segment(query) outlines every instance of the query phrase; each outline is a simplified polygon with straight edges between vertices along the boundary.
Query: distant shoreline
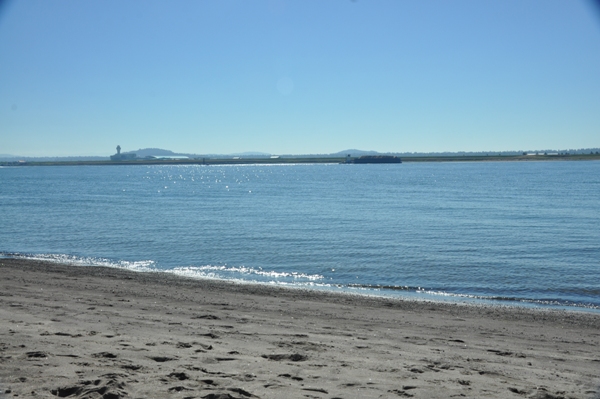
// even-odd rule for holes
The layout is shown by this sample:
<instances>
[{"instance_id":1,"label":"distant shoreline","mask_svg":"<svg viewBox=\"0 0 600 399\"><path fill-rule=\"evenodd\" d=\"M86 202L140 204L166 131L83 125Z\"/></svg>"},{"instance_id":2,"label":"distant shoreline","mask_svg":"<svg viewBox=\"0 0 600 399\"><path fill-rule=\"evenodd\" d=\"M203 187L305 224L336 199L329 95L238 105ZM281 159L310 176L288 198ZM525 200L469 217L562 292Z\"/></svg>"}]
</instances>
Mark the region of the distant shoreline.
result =
<instances>
[{"instance_id":1,"label":"distant shoreline","mask_svg":"<svg viewBox=\"0 0 600 399\"><path fill-rule=\"evenodd\" d=\"M141 159L122 161L60 161L24 162L20 161L12 162L0 162L0 166L63 166L88 165L92 166L115 165L237 165L260 164L274 164L347 163L346 157L290 157L268 158L239 158L205 158L183 159ZM537 161L577 161L600 160L600 154L577 154L573 155L526 155L464 156L427 156L401 157L403 163L424 162L458 162Z\"/></svg>"}]
</instances>

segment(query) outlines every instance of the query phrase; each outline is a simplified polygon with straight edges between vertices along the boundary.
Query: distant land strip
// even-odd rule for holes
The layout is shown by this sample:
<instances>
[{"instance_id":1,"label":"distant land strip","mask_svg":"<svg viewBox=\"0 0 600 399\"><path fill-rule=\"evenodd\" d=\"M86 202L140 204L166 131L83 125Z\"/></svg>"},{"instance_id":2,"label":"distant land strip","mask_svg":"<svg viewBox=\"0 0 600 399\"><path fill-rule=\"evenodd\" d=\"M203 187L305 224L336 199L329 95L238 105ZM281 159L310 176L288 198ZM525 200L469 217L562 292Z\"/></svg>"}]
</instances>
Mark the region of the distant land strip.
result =
<instances>
[{"instance_id":1,"label":"distant land strip","mask_svg":"<svg viewBox=\"0 0 600 399\"><path fill-rule=\"evenodd\" d=\"M140 159L115 161L111 160L77 161L10 161L0 162L0 166L44 166L109 165L235 165L258 164L296 164L319 163L345 163L358 157L309 157L247 158L233 157L235 158L199 158L177 159ZM566 154L562 155L479 155L475 156L465 155L437 156L405 156L401 157L403 163L422 162L479 162L502 161L569 161L600 160L600 154Z\"/></svg>"}]
</instances>

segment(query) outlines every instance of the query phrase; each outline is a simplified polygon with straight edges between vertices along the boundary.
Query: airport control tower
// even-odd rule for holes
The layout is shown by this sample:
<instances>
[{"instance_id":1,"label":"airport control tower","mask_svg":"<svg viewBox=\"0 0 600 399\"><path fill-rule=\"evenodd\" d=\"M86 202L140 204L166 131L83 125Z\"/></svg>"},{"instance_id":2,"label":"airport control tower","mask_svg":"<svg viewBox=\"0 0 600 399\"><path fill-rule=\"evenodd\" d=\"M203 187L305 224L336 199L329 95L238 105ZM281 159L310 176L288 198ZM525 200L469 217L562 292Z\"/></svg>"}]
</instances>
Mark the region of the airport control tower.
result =
<instances>
[{"instance_id":1,"label":"airport control tower","mask_svg":"<svg viewBox=\"0 0 600 399\"><path fill-rule=\"evenodd\" d=\"M129 153L121 154L121 148L118 144L116 148L117 152L115 155L110 156L111 161L126 161L135 160L136 158L136 154L134 153Z\"/></svg>"}]
</instances>

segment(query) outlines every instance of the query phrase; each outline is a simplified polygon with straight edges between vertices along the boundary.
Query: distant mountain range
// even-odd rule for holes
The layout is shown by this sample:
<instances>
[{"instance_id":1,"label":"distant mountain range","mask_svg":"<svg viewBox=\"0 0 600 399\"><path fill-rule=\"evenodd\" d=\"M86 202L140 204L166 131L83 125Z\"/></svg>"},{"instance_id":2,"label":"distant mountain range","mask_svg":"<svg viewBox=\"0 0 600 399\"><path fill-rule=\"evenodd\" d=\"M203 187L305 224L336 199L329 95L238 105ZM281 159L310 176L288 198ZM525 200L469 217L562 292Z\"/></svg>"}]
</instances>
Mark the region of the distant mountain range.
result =
<instances>
[{"instance_id":1,"label":"distant mountain range","mask_svg":"<svg viewBox=\"0 0 600 399\"><path fill-rule=\"evenodd\" d=\"M600 148L587 148L583 149L555 150L554 149L536 150L502 151L460 152L432 152L428 153L420 152L387 152L367 151L355 149L350 149L334 153L324 154L276 154L282 158L290 157L298 158L315 157L329 157L336 158L349 156L356 157L367 155L391 155L403 157L436 156L474 156L497 155L520 155L524 153L558 153L581 154L597 153L600 152ZM122 152L128 154L135 153L138 158L144 158L150 156L185 156L191 158L214 158L245 157L260 158L273 156L273 154L261 152L247 152L228 154L203 154L177 153L170 150L155 148L146 148L133 151ZM21 160L33 162L88 161L95 161L108 160L109 156L102 157L98 156L43 157L26 157L7 154L0 154L0 161L11 162Z\"/></svg>"},{"instance_id":2,"label":"distant mountain range","mask_svg":"<svg viewBox=\"0 0 600 399\"><path fill-rule=\"evenodd\" d=\"M122 152L125 154L135 153L138 158L144 158L150 156L187 156L192 158L201 157L221 157L242 156L246 156L268 157L272 155L268 153L256 152L248 152L228 154L204 154L176 153L170 150L161 149L157 148L146 148L134 151Z\"/></svg>"}]
</instances>

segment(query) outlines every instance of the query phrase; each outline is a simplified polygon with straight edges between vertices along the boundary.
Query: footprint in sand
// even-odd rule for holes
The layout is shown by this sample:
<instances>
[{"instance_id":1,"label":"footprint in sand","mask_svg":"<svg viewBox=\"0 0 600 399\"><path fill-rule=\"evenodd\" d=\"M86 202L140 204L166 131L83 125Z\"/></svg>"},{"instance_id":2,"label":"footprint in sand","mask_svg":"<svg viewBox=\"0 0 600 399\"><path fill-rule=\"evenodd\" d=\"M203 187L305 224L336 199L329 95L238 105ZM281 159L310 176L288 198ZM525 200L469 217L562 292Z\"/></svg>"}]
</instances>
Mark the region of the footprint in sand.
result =
<instances>
[{"instance_id":1,"label":"footprint in sand","mask_svg":"<svg viewBox=\"0 0 600 399\"><path fill-rule=\"evenodd\" d=\"M297 381L303 381L303 378L295 376L293 376L289 374L281 374L277 376L291 379Z\"/></svg>"},{"instance_id":2,"label":"footprint in sand","mask_svg":"<svg viewBox=\"0 0 600 399\"><path fill-rule=\"evenodd\" d=\"M92 381L82 381L75 385L71 386L63 387L51 390L52 394L58 397L68 397L76 395L82 397L100 397L104 399L120 399L128 396L128 393L125 389L126 384L118 379L119 375L115 374L107 374L103 379L99 379Z\"/></svg>"},{"instance_id":3,"label":"footprint in sand","mask_svg":"<svg viewBox=\"0 0 600 399\"><path fill-rule=\"evenodd\" d=\"M92 354L92 357L97 358L103 358L112 359L117 358L117 355L114 354L109 352L99 352L101 353Z\"/></svg>"},{"instance_id":4,"label":"footprint in sand","mask_svg":"<svg viewBox=\"0 0 600 399\"><path fill-rule=\"evenodd\" d=\"M307 360L307 356L305 356L297 353L295 354L280 354L262 355L263 358L270 360L278 361L285 360L289 360L294 362L303 361Z\"/></svg>"},{"instance_id":5,"label":"footprint in sand","mask_svg":"<svg viewBox=\"0 0 600 399\"><path fill-rule=\"evenodd\" d=\"M174 357L162 356L152 356L154 357L149 357L150 359L155 361L158 362L164 362L176 360L178 359Z\"/></svg>"}]
</instances>

